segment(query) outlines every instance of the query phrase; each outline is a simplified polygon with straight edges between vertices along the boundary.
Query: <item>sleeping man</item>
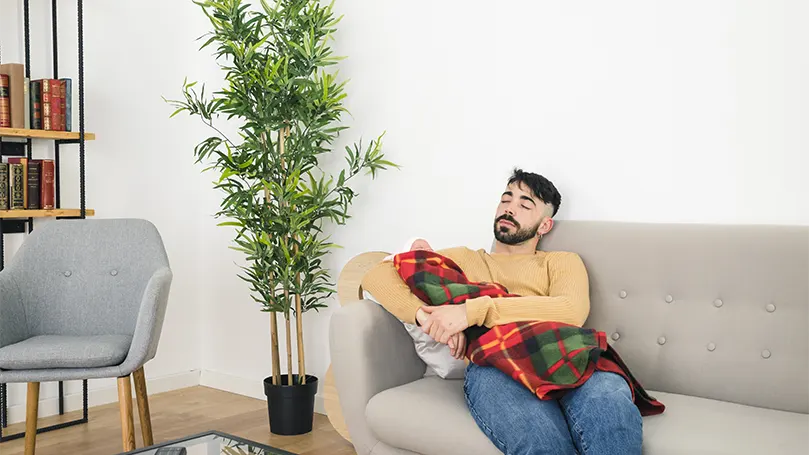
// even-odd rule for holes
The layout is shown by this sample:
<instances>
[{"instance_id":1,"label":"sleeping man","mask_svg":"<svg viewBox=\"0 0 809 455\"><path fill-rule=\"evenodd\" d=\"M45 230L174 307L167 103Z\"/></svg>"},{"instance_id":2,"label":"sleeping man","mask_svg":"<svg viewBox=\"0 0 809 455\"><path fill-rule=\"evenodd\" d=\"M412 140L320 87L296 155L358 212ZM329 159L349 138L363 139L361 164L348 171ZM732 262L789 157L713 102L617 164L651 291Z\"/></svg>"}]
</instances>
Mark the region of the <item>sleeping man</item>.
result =
<instances>
[{"instance_id":1,"label":"sleeping man","mask_svg":"<svg viewBox=\"0 0 809 455\"><path fill-rule=\"evenodd\" d=\"M569 330L581 328L588 316L590 306L588 277L582 259L575 253L537 250L540 239L552 229L561 198L555 186L543 176L517 169L510 178L500 198L494 220L494 252L457 247L432 252L427 248L400 254L377 265L364 276L362 285L392 314L404 322L418 325L436 341L447 344L454 336L456 347L463 332L475 334L476 340L463 340L470 361L465 376L465 392L471 413L480 428L502 452L512 454L641 454L642 436L642 415L637 402L647 399L649 413L662 412L662 405L645 395L628 374L596 368L574 387L545 394L531 387L536 383L520 380L530 368L503 367L504 350L488 357L480 341L502 341L506 334L499 330L510 325L516 330L525 325L558 324ZM457 284L474 289L442 302L435 286L449 288L444 280L436 279L434 275L450 276L452 289L460 289ZM478 350L478 363L472 350L473 342Z\"/></svg>"}]
</instances>

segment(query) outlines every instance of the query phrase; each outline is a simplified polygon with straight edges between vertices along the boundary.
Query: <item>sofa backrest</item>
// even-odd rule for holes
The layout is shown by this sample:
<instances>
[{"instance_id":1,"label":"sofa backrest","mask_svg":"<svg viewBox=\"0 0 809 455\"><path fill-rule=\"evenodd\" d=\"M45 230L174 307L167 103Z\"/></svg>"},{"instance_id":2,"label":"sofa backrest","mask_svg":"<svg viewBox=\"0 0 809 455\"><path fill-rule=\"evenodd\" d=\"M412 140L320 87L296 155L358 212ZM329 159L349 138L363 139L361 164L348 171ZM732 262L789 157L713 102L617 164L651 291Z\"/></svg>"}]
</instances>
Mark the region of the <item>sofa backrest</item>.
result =
<instances>
[{"instance_id":1,"label":"sofa backrest","mask_svg":"<svg viewBox=\"0 0 809 455\"><path fill-rule=\"evenodd\" d=\"M581 256L588 270L591 289L591 313L585 325L606 332L611 344L647 390L683 394L809 414L809 226L767 226L656 224L580 221L558 221L552 231L541 242L540 249L547 251L560 250L576 252Z\"/></svg>"}]
</instances>

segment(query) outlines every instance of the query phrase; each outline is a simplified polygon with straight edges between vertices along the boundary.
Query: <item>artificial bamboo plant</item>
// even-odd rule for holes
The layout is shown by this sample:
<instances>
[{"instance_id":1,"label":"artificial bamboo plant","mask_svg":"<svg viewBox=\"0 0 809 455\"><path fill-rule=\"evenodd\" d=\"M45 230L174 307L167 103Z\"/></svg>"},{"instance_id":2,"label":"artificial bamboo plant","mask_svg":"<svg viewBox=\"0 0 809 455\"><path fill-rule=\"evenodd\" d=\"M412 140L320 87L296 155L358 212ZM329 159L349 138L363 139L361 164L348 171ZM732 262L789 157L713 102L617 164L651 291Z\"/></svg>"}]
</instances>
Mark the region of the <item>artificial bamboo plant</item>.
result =
<instances>
[{"instance_id":1,"label":"artificial bamboo plant","mask_svg":"<svg viewBox=\"0 0 809 455\"><path fill-rule=\"evenodd\" d=\"M349 217L348 210L357 194L347 184L364 170L375 177L378 171L397 166L383 158L381 135L363 147L362 142L345 147L346 167L335 176L321 169L319 160L331 150L344 125L340 124L346 83L338 81L335 71L326 71L340 60L328 45L341 18L334 18L333 4L324 5L316 0L281 0L250 5L242 0L196 1L213 26L200 50L214 45L217 64L224 73L224 87L206 96L204 87L197 93L194 82L183 82L184 100L168 101L178 108L172 116L184 111L201 119L213 132L195 147L196 163L207 161L219 177L214 187L225 193L216 216L225 219L219 225L235 227L234 248L247 256L240 277L249 284L252 297L271 318L272 384L281 384L278 313L282 314L286 327L287 384L293 384L292 338L291 317L295 315L298 364L295 382L302 385L306 380L302 315L309 310L322 308L334 290L329 272L323 265L324 257L334 245L325 232L328 223L344 224ZM238 129L238 137L226 137L218 120Z\"/></svg>"}]
</instances>

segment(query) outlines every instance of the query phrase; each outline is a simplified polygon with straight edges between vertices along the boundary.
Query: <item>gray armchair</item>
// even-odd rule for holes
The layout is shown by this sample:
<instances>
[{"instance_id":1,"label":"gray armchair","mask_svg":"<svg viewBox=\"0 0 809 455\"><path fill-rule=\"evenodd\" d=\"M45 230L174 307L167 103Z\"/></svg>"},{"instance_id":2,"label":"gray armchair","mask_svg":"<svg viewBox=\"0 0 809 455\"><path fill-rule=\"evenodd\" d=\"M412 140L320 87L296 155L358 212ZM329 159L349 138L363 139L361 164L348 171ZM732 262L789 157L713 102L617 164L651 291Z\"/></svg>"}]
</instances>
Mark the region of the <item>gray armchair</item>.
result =
<instances>
[{"instance_id":1,"label":"gray armchair","mask_svg":"<svg viewBox=\"0 0 809 455\"><path fill-rule=\"evenodd\" d=\"M118 377L124 451L135 450L131 374L134 378L136 395L145 446L153 444L143 365L155 356L166 309L172 275L164 245L156 228L148 221L135 219L54 220L38 225L26 238L21 247L0 275L0 383L28 383L25 455L33 455L35 450L39 388L41 382Z\"/></svg>"}]
</instances>

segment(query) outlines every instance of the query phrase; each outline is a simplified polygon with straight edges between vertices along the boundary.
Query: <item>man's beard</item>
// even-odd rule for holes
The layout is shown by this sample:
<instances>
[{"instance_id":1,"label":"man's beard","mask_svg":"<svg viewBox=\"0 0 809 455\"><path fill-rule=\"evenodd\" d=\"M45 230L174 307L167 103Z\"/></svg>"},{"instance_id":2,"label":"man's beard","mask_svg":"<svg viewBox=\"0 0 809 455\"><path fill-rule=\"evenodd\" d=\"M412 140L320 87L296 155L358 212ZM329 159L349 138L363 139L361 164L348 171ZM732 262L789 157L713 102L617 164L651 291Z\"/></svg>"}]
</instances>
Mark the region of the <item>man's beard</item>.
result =
<instances>
[{"instance_id":1,"label":"man's beard","mask_svg":"<svg viewBox=\"0 0 809 455\"><path fill-rule=\"evenodd\" d=\"M537 233L539 227L539 223L531 228L521 228L520 224L512 217L506 214L497 218L494 223L494 235L496 240L507 245L515 245L523 243L534 237ZM498 225L500 220L506 220L514 224L516 231L512 233L508 232L508 227Z\"/></svg>"}]
</instances>

